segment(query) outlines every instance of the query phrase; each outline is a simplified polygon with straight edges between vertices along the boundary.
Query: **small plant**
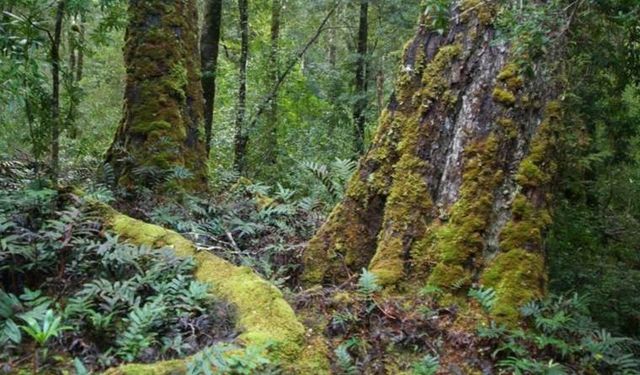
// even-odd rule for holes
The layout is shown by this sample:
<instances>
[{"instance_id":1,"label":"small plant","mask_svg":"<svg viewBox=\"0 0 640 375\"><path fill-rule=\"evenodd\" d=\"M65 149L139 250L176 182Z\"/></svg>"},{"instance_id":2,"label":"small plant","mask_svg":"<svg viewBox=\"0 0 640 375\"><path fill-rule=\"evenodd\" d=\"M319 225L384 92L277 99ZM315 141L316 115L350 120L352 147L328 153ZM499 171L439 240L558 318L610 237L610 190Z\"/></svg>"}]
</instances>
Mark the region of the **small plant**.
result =
<instances>
[{"instance_id":1,"label":"small plant","mask_svg":"<svg viewBox=\"0 0 640 375\"><path fill-rule=\"evenodd\" d=\"M588 316L587 299L574 294L570 297L554 296L542 301L530 302L521 309L521 313L530 326L528 330L518 329L507 329L494 323L487 327L478 328L479 336L497 343L492 355L497 361L499 367L513 374L539 374L560 375L569 373L569 367L579 373L595 371L599 373L624 374L640 374L640 362L634 354L640 344L629 338L615 337L605 330L597 328Z\"/></svg>"},{"instance_id":2,"label":"small plant","mask_svg":"<svg viewBox=\"0 0 640 375\"><path fill-rule=\"evenodd\" d=\"M65 330L71 329L70 327L62 326L61 323L62 319L60 316L56 316L53 310L49 309L46 312L40 324L34 317L30 316L25 317L24 321L28 324L19 326L40 346L44 346L49 339L57 337Z\"/></svg>"},{"instance_id":3,"label":"small plant","mask_svg":"<svg viewBox=\"0 0 640 375\"><path fill-rule=\"evenodd\" d=\"M412 370L412 375L435 375L438 370L440 366L439 361L439 357L431 355L425 355L422 360L414 364Z\"/></svg>"},{"instance_id":4,"label":"small plant","mask_svg":"<svg viewBox=\"0 0 640 375\"><path fill-rule=\"evenodd\" d=\"M567 375L568 373L562 365L551 360L547 362L524 358L517 358L511 357L507 359L499 362L499 366L510 370L515 375L535 374L546 375Z\"/></svg>"},{"instance_id":5,"label":"small plant","mask_svg":"<svg viewBox=\"0 0 640 375\"><path fill-rule=\"evenodd\" d=\"M448 26L450 13L449 8L451 4L451 0L426 0L425 13L428 17L427 19L430 24L429 26L434 30L440 34L444 33L444 31Z\"/></svg>"},{"instance_id":6,"label":"small plant","mask_svg":"<svg viewBox=\"0 0 640 375\"><path fill-rule=\"evenodd\" d=\"M482 287L475 289L476 288L469 289L468 296L474 299L487 311L491 310L495 302L496 296L495 291L491 288L483 288Z\"/></svg>"},{"instance_id":7,"label":"small plant","mask_svg":"<svg viewBox=\"0 0 640 375\"><path fill-rule=\"evenodd\" d=\"M269 344L261 346L254 345L243 348L230 344L219 344L203 350L196 354L188 364L187 369L187 375L203 375L226 374L249 375L258 373L263 374L268 374L275 371L275 367L265 355L267 349Z\"/></svg>"},{"instance_id":8,"label":"small plant","mask_svg":"<svg viewBox=\"0 0 640 375\"><path fill-rule=\"evenodd\" d=\"M56 316L52 309L48 309L45 313L40 322L32 316L27 316L23 318L27 325L21 325L20 328L32 338L37 344L43 356L39 357L37 349L34 353L33 364L34 373L38 372L40 365L40 361L46 361L48 352L47 348L45 346L50 339L57 337L65 330L69 330L71 327L62 326L62 319L60 316Z\"/></svg>"},{"instance_id":9,"label":"small plant","mask_svg":"<svg viewBox=\"0 0 640 375\"><path fill-rule=\"evenodd\" d=\"M352 375L357 373L357 367L351 355L348 350L354 344L351 342L347 342L339 345L334 351L339 369L342 374L347 375Z\"/></svg>"},{"instance_id":10,"label":"small plant","mask_svg":"<svg viewBox=\"0 0 640 375\"><path fill-rule=\"evenodd\" d=\"M377 280L377 276L371 272L365 269L363 269L361 274L358 280L357 286L358 288L358 292L364 296L369 298L373 296L377 292L381 290L381 288Z\"/></svg>"}]
</instances>

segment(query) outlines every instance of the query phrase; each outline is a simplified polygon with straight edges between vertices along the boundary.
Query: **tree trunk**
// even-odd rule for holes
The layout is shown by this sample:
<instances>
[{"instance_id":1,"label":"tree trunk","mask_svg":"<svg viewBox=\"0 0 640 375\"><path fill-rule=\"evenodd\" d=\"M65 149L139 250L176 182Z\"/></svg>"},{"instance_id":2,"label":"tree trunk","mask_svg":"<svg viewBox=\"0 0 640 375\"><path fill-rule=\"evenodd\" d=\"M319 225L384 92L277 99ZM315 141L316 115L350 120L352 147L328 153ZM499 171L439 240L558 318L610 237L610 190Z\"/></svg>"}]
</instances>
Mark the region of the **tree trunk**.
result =
<instances>
[{"instance_id":1,"label":"tree trunk","mask_svg":"<svg viewBox=\"0 0 640 375\"><path fill-rule=\"evenodd\" d=\"M271 48L269 58L269 78L270 86L274 87L278 84L279 76L279 61L278 56L280 32L280 16L282 4L280 0L272 0L271 27ZM278 93L276 90L269 103L265 136L266 153L265 154L265 162L269 165L274 165L277 163L278 141L277 135L278 117Z\"/></svg>"},{"instance_id":2,"label":"tree trunk","mask_svg":"<svg viewBox=\"0 0 640 375\"><path fill-rule=\"evenodd\" d=\"M454 5L448 32L440 33L428 29L429 15L424 15L418 32L406 47L402 71L389 104L382 116L371 148L361 160L344 199L333 212L305 250L303 279L308 283L340 282L367 266L384 286L416 290L426 284L440 289L450 296L466 296L468 288L475 284L493 288L498 296L490 314L501 322L512 323L518 320L518 306L544 294L546 279L541 235L550 222L549 185L556 171L553 158L561 113L559 103L551 100L556 88L544 83L540 67L534 64L535 78L524 78L510 55L510 46L497 36L492 23L499 6L491 2L460 1Z\"/></svg>"},{"instance_id":3,"label":"tree trunk","mask_svg":"<svg viewBox=\"0 0 640 375\"><path fill-rule=\"evenodd\" d=\"M357 58L355 76L355 83L356 97L353 114L353 118L355 129L355 151L358 155L362 155L364 151L367 97L367 88L368 84L367 73L367 55L368 33L368 4L369 0L361 0L360 5L359 27L357 45Z\"/></svg>"},{"instance_id":4,"label":"tree trunk","mask_svg":"<svg viewBox=\"0 0 640 375\"><path fill-rule=\"evenodd\" d=\"M78 81L82 78L83 60L84 29L79 14L71 17L71 26L67 34L67 40L69 56L68 69L66 76L67 83L64 85L67 89L68 105L68 110L65 122L65 126L68 133L69 137L73 139L77 138L79 130L76 123L78 115L79 91Z\"/></svg>"},{"instance_id":5,"label":"tree trunk","mask_svg":"<svg viewBox=\"0 0 640 375\"><path fill-rule=\"evenodd\" d=\"M210 155L214 109L216 90L216 80L219 51L219 44L221 36L222 8L222 0L209 0L207 3L203 30L201 38L201 61L203 73L202 77L202 81L204 96L205 138L206 154Z\"/></svg>"},{"instance_id":6,"label":"tree trunk","mask_svg":"<svg viewBox=\"0 0 640 375\"><path fill-rule=\"evenodd\" d=\"M248 138L247 129L244 130L246 110L247 69L249 42L248 7L248 0L238 0L239 10L240 27L241 39L241 52L239 74L239 83L236 114L235 154L234 165L237 171L241 173L245 171L245 163L246 149Z\"/></svg>"},{"instance_id":7,"label":"tree trunk","mask_svg":"<svg viewBox=\"0 0 640 375\"><path fill-rule=\"evenodd\" d=\"M59 155L61 126L60 115L60 48L62 32L62 26L66 5L64 0L59 0L57 4L54 31L51 43L50 58L52 78L52 89L51 106L50 110L51 114L51 157L50 168L51 177L54 181L57 180L59 172Z\"/></svg>"},{"instance_id":8,"label":"tree trunk","mask_svg":"<svg viewBox=\"0 0 640 375\"><path fill-rule=\"evenodd\" d=\"M78 17L78 40L76 48L77 48L76 60L75 69L75 81L79 82L82 80L84 68L84 57L85 35L85 29L84 18L81 14Z\"/></svg>"},{"instance_id":9,"label":"tree trunk","mask_svg":"<svg viewBox=\"0 0 640 375\"><path fill-rule=\"evenodd\" d=\"M125 62L127 73L124 101L123 119L107 154L107 162L112 166L119 185L127 189L146 187L160 193L171 188L179 187L187 191L206 191L206 162L205 148L198 136L203 114L203 100L197 37L197 9L195 0L188 0L176 2L129 0L129 22L126 33Z\"/></svg>"}]
</instances>

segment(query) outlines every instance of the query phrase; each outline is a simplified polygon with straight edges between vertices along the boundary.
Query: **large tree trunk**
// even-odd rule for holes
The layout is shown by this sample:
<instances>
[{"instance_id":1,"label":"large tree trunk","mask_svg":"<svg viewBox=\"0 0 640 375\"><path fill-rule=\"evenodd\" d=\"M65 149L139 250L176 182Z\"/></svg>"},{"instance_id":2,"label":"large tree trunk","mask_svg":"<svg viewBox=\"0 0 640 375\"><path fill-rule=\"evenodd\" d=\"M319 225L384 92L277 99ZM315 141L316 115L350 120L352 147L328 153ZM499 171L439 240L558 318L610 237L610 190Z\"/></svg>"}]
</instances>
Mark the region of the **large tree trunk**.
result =
<instances>
[{"instance_id":1,"label":"large tree trunk","mask_svg":"<svg viewBox=\"0 0 640 375\"><path fill-rule=\"evenodd\" d=\"M161 192L169 188L178 186L188 191L198 191L206 189L206 159L204 146L198 135L203 115L203 99L197 38L197 9L195 0L169 2L157 0L151 1L129 0L129 22L126 33L125 62L127 73L124 101L123 119L107 154L106 162L112 165L119 185L126 188L145 187ZM187 169L190 173L178 172Z\"/></svg>"},{"instance_id":2,"label":"large tree trunk","mask_svg":"<svg viewBox=\"0 0 640 375\"><path fill-rule=\"evenodd\" d=\"M210 155L214 109L216 89L216 80L219 49L219 45L221 34L222 12L222 0L209 0L207 3L203 30L201 38L201 61L203 74L202 81L204 96L205 136L206 154Z\"/></svg>"},{"instance_id":3,"label":"large tree trunk","mask_svg":"<svg viewBox=\"0 0 640 375\"><path fill-rule=\"evenodd\" d=\"M553 155L560 118L559 103L551 100L555 89L543 84L539 67L534 65L535 78L524 78L510 53L510 46L498 38L492 23L499 6L496 2L461 1L454 5L448 32L440 34L426 26L432 23L429 14L423 15L418 33L406 47L402 71L395 92L382 116L371 148L361 160L357 171L350 182L345 199L334 209L328 220L310 242L304 256L305 270L302 278L308 283L338 282L368 266L383 285L404 290L415 290L426 284L441 289L451 296L466 296L469 286L478 283L496 290L497 298L491 313L502 322L516 322L520 304L543 295L546 279L541 235L550 222L548 186L556 171Z\"/></svg>"}]
</instances>

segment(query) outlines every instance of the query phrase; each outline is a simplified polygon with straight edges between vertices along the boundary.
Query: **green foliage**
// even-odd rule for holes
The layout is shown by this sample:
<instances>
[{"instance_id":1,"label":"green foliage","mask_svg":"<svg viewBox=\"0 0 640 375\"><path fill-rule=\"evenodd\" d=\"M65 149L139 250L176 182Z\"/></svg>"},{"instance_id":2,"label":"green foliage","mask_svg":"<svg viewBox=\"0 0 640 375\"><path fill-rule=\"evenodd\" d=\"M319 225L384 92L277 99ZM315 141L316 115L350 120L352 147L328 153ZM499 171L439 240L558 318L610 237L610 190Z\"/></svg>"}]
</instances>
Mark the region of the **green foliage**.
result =
<instances>
[{"instance_id":1,"label":"green foliage","mask_svg":"<svg viewBox=\"0 0 640 375\"><path fill-rule=\"evenodd\" d=\"M377 292L381 290L381 286L378 283L377 276L371 272L365 269L363 269L358 281L357 285L359 293L366 297L371 297Z\"/></svg>"},{"instance_id":2,"label":"green foliage","mask_svg":"<svg viewBox=\"0 0 640 375\"><path fill-rule=\"evenodd\" d=\"M637 358L640 343L630 338L616 337L605 330L598 328L588 315L588 300L574 295L570 297L552 297L543 301L529 303L522 308L522 316L532 328L526 330L518 329L509 330L494 323L487 327L481 327L478 332L479 336L493 343L495 349L492 354L499 366L510 373L519 374L544 374L595 373L635 374L640 373L640 362Z\"/></svg>"},{"instance_id":3,"label":"green foliage","mask_svg":"<svg viewBox=\"0 0 640 375\"><path fill-rule=\"evenodd\" d=\"M71 327L61 325L62 318L60 316L56 316L53 310L48 309L39 322L34 316L28 316L23 318L27 325L21 325L20 328L32 338L39 346L43 346L52 338L58 337L64 330L69 330Z\"/></svg>"},{"instance_id":4,"label":"green foliage","mask_svg":"<svg viewBox=\"0 0 640 375\"><path fill-rule=\"evenodd\" d=\"M0 292L0 341L8 347L2 358L18 358L26 353L26 336L43 348L41 360L46 364L52 356L46 357L47 352L63 350L67 342L82 341L86 347L80 351L70 350L92 371L126 361L165 359L194 353L217 340L216 332L222 336L230 334L232 324L229 308L211 297L208 286L197 281L193 277L194 259L177 258L171 250L134 246L120 242L118 238L103 232L96 215L80 198L34 187L30 189L3 190L0 194L0 236L2 243L0 254L0 268L3 272L2 283L9 289ZM10 280L24 280L17 285ZM48 296L55 296L55 302Z\"/></svg>"},{"instance_id":5,"label":"green foliage","mask_svg":"<svg viewBox=\"0 0 640 375\"><path fill-rule=\"evenodd\" d=\"M568 373L566 369L561 365L550 360L549 362L544 362L536 360L511 357L500 362L499 365L512 371L513 374L518 375L530 374L551 375L567 375Z\"/></svg>"},{"instance_id":6,"label":"green foliage","mask_svg":"<svg viewBox=\"0 0 640 375\"><path fill-rule=\"evenodd\" d=\"M297 190L286 188L279 184L274 187L259 183L243 183L243 179L237 180L232 177L230 183L224 185L227 192L213 199L207 200L195 197L187 197L180 203L175 202L156 206L150 211L150 220L158 224L176 230L189 238L200 247L212 251L233 263L251 267L277 286L282 287L296 275L299 269L299 256L305 240L310 237L323 220L327 206L314 197L301 195Z\"/></svg>"},{"instance_id":7,"label":"green foliage","mask_svg":"<svg viewBox=\"0 0 640 375\"><path fill-rule=\"evenodd\" d=\"M440 367L439 359L437 356L427 355L419 362L413 365L412 374L417 375L435 375Z\"/></svg>"},{"instance_id":8,"label":"green foliage","mask_svg":"<svg viewBox=\"0 0 640 375\"><path fill-rule=\"evenodd\" d=\"M306 161L302 163L302 167L308 170L322 185L326 190L330 197L330 202L334 204L338 202L344 197L347 181L355 171L356 163L351 160L345 159L336 159L331 163L330 167L310 161Z\"/></svg>"},{"instance_id":9,"label":"green foliage","mask_svg":"<svg viewBox=\"0 0 640 375\"><path fill-rule=\"evenodd\" d=\"M443 34L448 27L449 23L451 0L426 0L424 5L425 9L425 14L427 17L427 21L429 26L440 34Z\"/></svg>"},{"instance_id":10,"label":"green foliage","mask_svg":"<svg viewBox=\"0 0 640 375\"><path fill-rule=\"evenodd\" d=\"M276 373L276 367L265 355L266 346L251 346L243 348L229 344L219 344L205 349L198 353L189 361L187 375L209 375L218 374L249 375L258 373L263 374L267 374Z\"/></svg>"},{"instance_id":11,"label":"green foliage","mask_svg":"<svg viewBox=\"0 0 640 375\"><path fill-rule=\"evenodd\" d=\"M351 342L347 342L339 345L334 351L335 357L336 355L337 365L341 374L348 375L353 375L357 373L357 367L349 351L349 347L354 344Z\"/></svg>"},{"instance_id":12,"label":"green foliage","mask_svg":"<svg viewBox=\"0 0 640 375\"><path fill-rule=\"evenodd\" d=\"M512 57L517 64L528 68L528 72L532 73L532 63L548 52L554 39L556 33L560 32L563 22L569 18L567 10L561 1L554 1L543 3L525 0L520 2L504 2L497 17L497 27L503 38L511 44Z\"/></svg>"},{"instance_id":13,"label":"green foliage","mask_svg":"<svg viewBox=\"0 0 640 375\"><path fill-rule=\"evenodd\" d=\"M478 301L478 302L486 311L490 311L493 306L495 302L496 296L495 290L492 288L486 288L479 287L481 288L473 288L469 289L468 296Z\"/></svg>"},{"instance_id":14,"label":"green foliage","mask_svg":"<svg viewBox=\"0 0 640 375\"><path fill-rule=\"evenodd\" d=\"M23 294L19 296L0 290L0 316L2 319L0 334L0 344L5 345L16 345L22 343L22 335L20 330L19 321L33 322L37 325L38 321L42 321L52 303L51 299L45 296L39 291L32 291L26 288Z\"/></svg>"}]
</instances>

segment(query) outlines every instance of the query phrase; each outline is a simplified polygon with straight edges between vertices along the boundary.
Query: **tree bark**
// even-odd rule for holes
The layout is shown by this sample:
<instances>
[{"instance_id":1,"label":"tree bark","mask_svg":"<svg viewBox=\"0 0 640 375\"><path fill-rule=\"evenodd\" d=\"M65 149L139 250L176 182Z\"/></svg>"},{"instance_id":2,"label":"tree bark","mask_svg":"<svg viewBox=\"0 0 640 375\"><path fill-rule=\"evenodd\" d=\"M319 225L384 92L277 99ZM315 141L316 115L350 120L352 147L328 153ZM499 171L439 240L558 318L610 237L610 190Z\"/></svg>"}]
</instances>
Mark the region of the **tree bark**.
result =
<instances>
[{"instance_id":1,"label":"tree bark","mask_svg":"<svg viewBox=\"0 0 640 375\"><path fill-rule=\"evenodd\" d=\"M198 135L199 129L202 125L203 101L197 33L197 9L195 0L188 0L176 2L130 0L128 8L129 22L126 32L125 61L127 72L124 100L123 118L105 160L112 166L119 185L127 189L145 187L159 193L178 187L190 192L206 190L206 162L205 148Z\"/></svg>"},{"instance_id":2,"label":"tree bark","mask_svg":"<svg viewBox=\"0 0 640 375\"><path fill-rule=\"evenodd\" d=\"M498 296L490 314L499 321L512 324L518 320L518 306L543 295L546 278L541 234L550 222L549 189L556 172L554 157L560 131L561 105L552 99L558 88L544 80L540 64L534 62L535 77L524 77L510 56L510 46L496 35L493 20L499 9L498 3L461 1L454 4L448 32L442 34L427 27L429 15L424 15L419 30L405 50L402 71L390 101L382 116L370 150L360 161L358 170L350 181L346 195L311 241L305 251L303 280L310 284L340 282L367 266L383 286L417 290L426 284L441 289L448 295L466 297L468 288L477 284L493 288Z\"/></svg>"},{"instance_id":3,"label":"tree bark","mask_svg":"<svg viewBox=\"0 0 640 375\"><path fill-rule=\"evenodd\" d=\"M247 129L245 129L246 101L247 79L247 69L249 42L249 37L248 4L247 0L238 0L239 10L240 27L241 39L241 51L239 73L239 84L236 113L235 156L234 163L235 169L242 174L246 168L245 163L246 149L248 141Z\"/></svg>"},{"instance_id":4,"label":"tree bark","mask_svg":"<svg viewBox=\"0 0 640 375\"><path fill-rule=\"evenodd\" d=\"M67 33L67 39L69 57L68 68L68 72L66 75L67 85L66 83L68 102L68 109L65 124L69 137L73 139L77 138L79 130L75 123L78 116L79 90L78 83L82 77L83 63L84 26L82 24L82 19L80 15L75 15L71 17L71 26Z\"/></svg>"},{"instance_id":5,"label":"tree bark","mask_svg":"<svg viewBox=\"0 0 640 375\"><path fill-rule=\"evenodd\" d=\"M222 9L222 0L209 0L207 3L203 30L201 38L201 61L203 73L202 78L204 97L205 135L206 155L210 155L216 88L216 80L219 51L219 46L221 35Z\"/></svg>"},{"instance_id":6,"label":"tree bark","mask_svg":"<svg viewBox=\"0 0 640 375\"><path fill-rule=\"evenodd\" d=\"M57 3L53 37L51 41L50 59L52 78L52 89L51 106L50 110L51 114L51 156L50 169L51 177L54 181L57 180L59 172L59 155L61 126L60 115L60 48L62 32L62 27L66 4L64 0L59 0Z\"/></svg>"},{"instance_id":7,"label":"tree bark","mask_svg":"<svg viewBox=\"0 0 640 375\"><path fill-rule=\"evenodd\" d=\"M279 76L279 58L278 58L280 31L281 15L281 0L272 0L271 19L271 48L269 58L269 78L270 86L274 87L278 84ZM274 165L277 163L278 141L277 135L278 127L278 91L273 94L269 104L265 137L266 152L265 155L265 162L269 165Z\"/></svg>"},{"instance_id":8,"label":"tree bark","mask_svg":"<svg viewBox=\"0 0 640 375\"><path fill-rule=\"evenodd\" d=\"M366 115L368 79L367 75L368 25L368 4L369 0L360 0L360 7L359 24L357 46L357 57L355 75L355 86L356 96L353 113L353 117L355 134L354 140L355 152L361 156L364 152Z\"/></svg>"},{"instance_id":9,"label":"tree bark","mask_svg":"<svg viewBox=\"0 0 640 375\"><path fill-rule=\"evenodd\" d=\"M79 82L82 80L84 68L84 57L85 35L85 29L84 18L81 14L78 17L78 42L76 47L77 51L76 57L75 72L75 81Z\"/></svg>"}]
</instances>

